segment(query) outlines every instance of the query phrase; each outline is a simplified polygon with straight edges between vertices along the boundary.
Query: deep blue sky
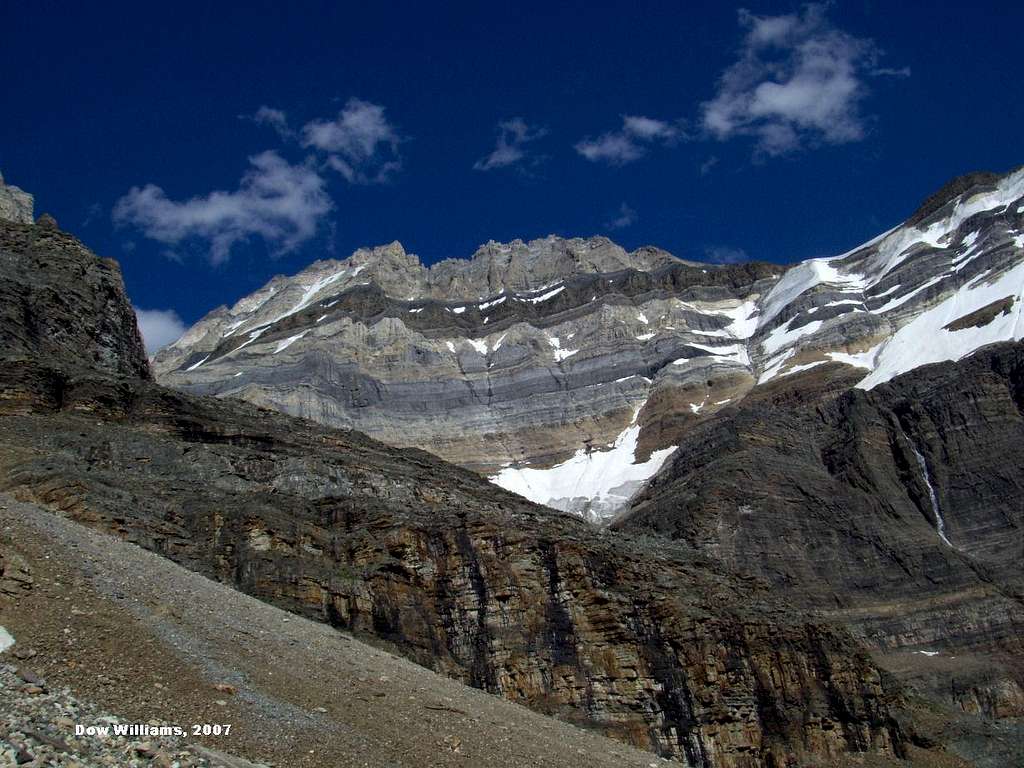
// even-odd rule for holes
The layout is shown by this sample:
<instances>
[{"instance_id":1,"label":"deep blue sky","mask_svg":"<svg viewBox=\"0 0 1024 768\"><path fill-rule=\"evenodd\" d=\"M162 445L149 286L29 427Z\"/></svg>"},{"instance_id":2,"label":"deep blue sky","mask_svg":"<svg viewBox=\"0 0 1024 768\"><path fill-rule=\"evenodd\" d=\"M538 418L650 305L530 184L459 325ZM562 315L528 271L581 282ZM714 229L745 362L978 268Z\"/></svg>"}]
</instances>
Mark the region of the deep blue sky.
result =
<instances>
[{"instance_id":1,"label":"deep blue sky","mask_svg":"<svg viewBox=\"0 0 1024 768\"><path fill-rule=\"evenodd\" d=\"M97 252L121 260L132 301L144 308L175 309L189 324L220 303L232 303L278 273L293 273L318 257L346 257L355 247L398 240L426 261L469 254L487 239L606 234L629 248L654 243L688 259L740 250L750 257L785 262L843 251L898 222L949 177L974 169L1004 170L1024 162L1020 138L1024 115L1019 59L1024 4L837 2L813 14L792 3L592 3L409 3L250 3L231 11L226 4L6 3L0 13L3 118L0 122L0 169L8 181L36 194L37 214L47 210ZM254 235L232 246L229 259L213 266L205 237L154 240L137 218L115 227L111 210L132 187L155 183L175 203L216 190L236 191L253 155L268 150L321 179L334 210L314 219L317 234L296 244ZM844 130L829 129L834 113L807 124L799 114L737 117L720 139L702 121L703 103L794 76L792 47L809 41L852 44L848 59L860 96L840 109ZM374 184L381 162L394 158L386 140L354 184L326 166L331 152L282 140L269 125L239 118L265 105L286 112L293 131L314 120L332 121L352 97L380 107L397 137L401 168ZM524 161L490 170L473 169L494 150L498 122L518 117L540 137L527 143ZM616 130L645 156L622 165L589 160L573 146ZM760 19L796 13L794 38L759 53L748 37ZM730 91L720 79L744 55L784 62L782 70L756 69ZM759 131L774 122L796 127L791 144L770 154ZM624 114L661 120L658 137L622 134ZM740 4L753 14L741 20Z\"/></svg>"}]
</instances>

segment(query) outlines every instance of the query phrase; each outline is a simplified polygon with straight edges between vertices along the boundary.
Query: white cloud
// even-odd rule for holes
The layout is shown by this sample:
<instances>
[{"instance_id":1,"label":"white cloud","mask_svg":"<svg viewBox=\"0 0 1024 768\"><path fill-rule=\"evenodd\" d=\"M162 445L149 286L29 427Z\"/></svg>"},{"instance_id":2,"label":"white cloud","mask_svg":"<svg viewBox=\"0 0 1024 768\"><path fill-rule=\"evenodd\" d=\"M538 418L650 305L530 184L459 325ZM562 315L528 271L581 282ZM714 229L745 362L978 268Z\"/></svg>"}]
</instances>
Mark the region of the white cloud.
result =
<instances>
[{"instance_id":1,"label":"white cloud","mask_svg":"<svg viewBox=\"0 0 1024 768\"><path fill-rule=\"evenodd\" d=\"M663 121L642 116L628 116L623 116L623 132L643 140L664 139L673 139L677 134L677 129L671 125Z\"/></svg>"},{"instance_id":2,"label":"white cloud","mask_svg":"<svg viewBox=\"0 0 1024 768\"><path fill-rule=\"evenodd\" d=\"M476 162L473 167L475 170L486 171L513 166L523 168L525 164L535 164L542 159L530 153L526 145L546 135L547 131L544 127L530 126L521 116L497 123L498 136L494 150L490 154Z\"/></svg>"},{"instance_id":3,"label":"white cloud","mask_svg":"<svg viewBox=\"0 0 1024 768\"><path fill-rule=\"evenodd\" d=\"M716 97L702 105L702 126L714 138L726 140L738 135L754 136L759 153L778 155L795 150L809 142L845 143L862 139L867 128L858 107L865 94L864 76L883 72L872 68L879 54L872 42L856 38L832 26L825 17L824 5L812 4L805 7L802 14L762 17L741 9L738 18L746 32L738 60L722 73Z\"/></svg>"},{"instance_id":4,"label":"white cloud","mask_svg":"<svg viewBox=\"0 0 1024 768\"><path fill-rule=\"evenodd\" d=\"M702 162L699 167L699 173L702 177L707 175L719 164L719 158L712 155Z\"/></svg>"},{"instance_id":5,"label":"white cloud","mask_svg":"<svg viewBox=\"0 0 1024 768\"><path fill-rule=\"evenodd\" d=\"M671 143L686 136L678 123L671 123L648 117L627 115L622 117L622 129L605 133L595 138L587 137L578 142L574 147L579 154L593 162L603 162L613 165L623 165L641 158L646 154L648 146L654 142Z\"/></svg>"},{"instance_id":6,"label":"white cloud","mask_svg":"<svg viewBox=\"0 0 1024 768\"><path fill-rule=\"evenodd\" d=\"M383 106L352 97L333 120L312 120L302 128L302 145L326 153L328 166L339 172L351 183L385 183L402 167L399 149L402 139L397 130L388 120Z\"/></svg>"},{"instance_id":7,"label":"white cloud","mask_svg":"<svg viewBox=\"0 0 1024 768\"><path fill-rule=\"evenodd\" d=\"M235 245L254 237L261 237L278 253L288 252L314 236L321 219L334 207L325 190L325 180L308 164L291 164L273 151L266 151L249 158L250 168L243 176L236 191L216 191L180 202L169 199L162 188L153 184L133 188L116 203L112 214L116 223L133 225L151 239L173 246L193 238L209 241L209 259L216 265L226 261Z\"/></svg>"},{"instance_id":8,"label":"white cloud","mask_svg":"<svg viewBox=\"0 0 1024 768\"><path fill-rule=\"evenodd\" d=\"M637 222L639 218L637 212L626 203L623 201L616 215L606 223L606 228L611 229L622 229L631 226Z\"/></svg>"},{"instance_id":9,"label":"white cloud","mask_svg":"<svg viewBox=\"0 0 1024 768\"><path fill-rule=\"evenodd\" d=\"M177 313L173 310L147 310L134 307L139 330L143 338L148 356L151 356L164 347L180 338L187 328Z\"/></svg>"},{"instance_id":10,"label":"white cloud","mask_svg":"<svg viewBox=\"0 0 1024 768\"><path fill-rule=\"evenodd\" d=\"M288 122L286 113L282 110L270 107L266 105L262 105L255 113L249 116L240 116L244 119L249 119L258 124L268 126L275 130L282 138L289 139L293 137L294 133L290 127Z\"/></svg>"}]
</instances>

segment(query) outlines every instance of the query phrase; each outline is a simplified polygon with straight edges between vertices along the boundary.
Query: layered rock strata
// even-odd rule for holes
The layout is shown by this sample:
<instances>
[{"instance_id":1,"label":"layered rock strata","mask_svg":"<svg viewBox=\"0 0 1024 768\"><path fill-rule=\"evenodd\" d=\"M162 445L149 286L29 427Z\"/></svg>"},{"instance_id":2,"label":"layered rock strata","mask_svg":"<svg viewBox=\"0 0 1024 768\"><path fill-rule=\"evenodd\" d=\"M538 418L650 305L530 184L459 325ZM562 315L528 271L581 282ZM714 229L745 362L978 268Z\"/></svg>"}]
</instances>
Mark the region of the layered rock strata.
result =
<instances>
[{"instance_id":1,"label":"layered rock strata","mask_svg":"<svg viewBox=\"0 0 1024 768\"><path fill-rule=\"evenodd\" d=\"M116 265L92 257L70 237L36 226L0 223L0 249L6 264L36 257L38 272L5 271L6 285L47 286L51 297L76 295L76 300L40 302L35 315L11 315L6 333L21 343L0 346L0 489L119 535L191 568L300 614L380 638L420 662L481 688L693 765L753 768L835 759L851 753L902 754L906 738L894 718L894 687L847 634L780 604L755 580L734 577L686 548L601 533L581 521L532 504L427 453L390 448L358 433L335 431L245 404L177 393L146 381L136 330L118 320L131 309L119 292ZM75 321L84 350L34 336L34 326L68 327ZM56 254L52 261L38 256L47 242Z\"/></svg>"},{"instance_id":2,"label":"layered rock strata","mask_svg":"<svg viewBox=\"0 0 1024 768\"><path fill-rule=\"evenodd\" d=\"M1020 307L1024 282L1024 170L1005 175L977 174L956 180L932 197L907 222L844 255L803 262L788 268L764 264L717 266L687 263L653 247L628 253L604 238L488 243L469 260L447 260L428 269L398 244L358 251L346 260L318 262L292 278L278 277L250 297L210 313L153 361L159 381L186 391L240 398L333 426L354 427L393 445L418 447L494 478L497 483L531 499L596 520L608 520L659 469L692 424L742 400L753 387L834 362L847 366L861 388L870 388L923 364L959 358L989 343L1024 338Z\"/></svg>"},{"instance_id":3,"label":"layered rock strata","mask_svg":"<svg viewBox=\"0 0 1024 768\"><path fill-rule=\"evenodd\" d=\"M925 366L866 391L849 387L854 379L841 366L826 366L757 390L738 405L691 428L671 461L613 526L619 530L659 534L688 543L731 567L769 581L775 590L803 606L844 622L876 649L962 659L960 683L952 688L941 658L933 666L955 704L994 716L1024 716L1024 502L1024 456L1018 448L1024 440L1024 345L1007 343L986 348L958 363ZM967 672L973 667L988 669L975 680Z\"/></svg>"}]
</instances>

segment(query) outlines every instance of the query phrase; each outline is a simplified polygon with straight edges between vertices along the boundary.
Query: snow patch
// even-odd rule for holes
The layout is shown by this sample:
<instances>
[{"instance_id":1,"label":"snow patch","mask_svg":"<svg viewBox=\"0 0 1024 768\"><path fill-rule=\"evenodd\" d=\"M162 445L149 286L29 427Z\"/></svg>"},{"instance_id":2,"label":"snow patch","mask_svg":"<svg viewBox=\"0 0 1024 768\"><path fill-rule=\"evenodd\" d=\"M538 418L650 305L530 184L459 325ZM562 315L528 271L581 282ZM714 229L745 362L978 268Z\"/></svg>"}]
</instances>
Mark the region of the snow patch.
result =
<instances>
[{"instance_id":1,"label":"snow patch","mask_svg":"<svg viewBox=\"0 0 1024 768\"><path fill-rule=\"evenodd\" d=\"M1021 306L1024 301L1024 262L991 282L967 285L932 308L923 312L899 329L880 350L875 361L875 369L856 386L863 389L869 389L900 374L926 364L950 360L959 360L985 345L1001 341L1024 339L1024 325ZM946 330L945 326L960 318L1008 296L1016 297L1011 312L998 315L985 325L953 331Z\"/></svg>"},{"instance_id":2,"label":"snow patch","mask_svg":"<svg viewBox=\"0 0 1024 768\"><path fill-rule=\"evenodd\" d=\"M867 285L867 279L860 274L843 272L832 263L843 257L812 259L803 262L789 269L773 287L766 298L764 309L759 319L758 327L763 327L775 317L788 305L802 294L820 285L828 285L842 292L863 290Z\"/></svg>"},{"instance_id":3,"label":"snow patch","mask_svg":"<svg viewBox=\"0 0 1024 768\"><path fill-rule=\"evenodd\" d=\"M758 379L758 384L766 383L777 376L786 362L797 352L794 348L790 348L776 358L774 362L769 365L762 373Z\"/></svg>"},{"instance_id":4,"label":"snow patch","mask_svg":"<svg viewBox=\"0 0 1024 768\"><path fill-rule=\"evenodd\" d=\"M500 297L491 301L486 302L479 304L479 308L482 312L492 307L500 304L506 301L507 297L503 295Z\"/></svg>"},{"instance_id":5,"label":"snow patch","mask_svg":"<svg viewBox=\"0 0 1024 768\"><path fill-rule=\"evenodd\" d=\"M795 365L785 370L781 375L783 376L787 376L813 368L829 361L825 360L820 360L804 364Z\"/></svg>"},{"instance_id":6,"label":"snow patch","mask_svg":"<svg viewBox=\"0 0 1024 768\"><path fill-rule=\"evenodd\" d=\"M290 346L295 342L304 337L309 331L308 329L278 342L273 354L277 354Z\"/></svg>"},{"instance_id":7,"label":"snow patch","mask_svg":"<svg viewBox=\"0 0 1024 768\"><path fill-rule=\"evenodd\" d=\"M561 340L557 337L548 337L548 342L553 348L553 355L556 361L560 362L565 359L574 355L579 351L578 349L566 350L561 349Z\"/></svg>"},{"instance_id":8,"label":"snow patch","mask_svg":"<svg viewBox=\"0 0 1024 768\"><path fill-rule=\"evenodd\" d=\"M249 339L234 350L237 351L252 343L256 340L267 330L267 326L263 326L249 333Z\"/></svg>"},{"instance_id":9,"label":"snow patch","mask_svg":"<svg viewBox=\"0 0 1024 768\"><path fill-rule=\"evenodd\" d=\"M874 367L874 359L881 344L870 349L860 353L828 352L825 354L833 361L840 362L855 367L864 368L871 371Z\"/></svg>"},{"instance_id":10,"label":"snow patch","mask_svg":"<svg viewBox=\"0 0 1024 768\"><path fill-rule=\"evenodd\" d=\"M746 347L740 344L736 344L719 347L711 346L694 342L688 342L687 346L708 352L717 358L716 362L735 362L742 365L749 365L750 362Z\"/></svg>"},{"instance_id":11,"label":"snow patch","mask_svg":"<svg viewBox=\"0 0 1024 768\"><path fill-rule=\"evenodd\" d=\"M898 290L902 287L901 284L897 284L881 292L873 295L871 298L881 298L891 294Z\"/></svg>"},{"instance_id":12,"label":"snow patch","mask_svg":"<svg viewBox=\"0 0 1024 768\"><path fill-rule=\"evenodd\" d=\"M579 449L570 459L549 469L506 468L490 478L491 482L538 503L565 510L571 509L574 500L586 499L593 508L613 510L626 502L639 487L658 471L664 462L675 451L674 447L654 451L646 462L636 463L636 449L641 428L636 422L642 405L637 407L630 425L604 450Z\"/></svg>"},{"instance_id":13,"label":"snow patch","mask_svg":"<svg viewBox=\"0 0 1024 768\"><path fill-rule=\"evenodd\" d=\"M933 277L924 283L908 293L891 300L881 307L869 311L875 314L883 314L902 305L918 294L930 287L936 284L946 277L945 273Z\"/></svg>"},{"instance_id":14,"label":"snow patch","mask_svg":"<svg viewBox=\"0 0 1024 768\"><path fill-rule=\"evenodd\" d=\"M208 355L184 370L187 372L191 372L199 367L208 360L211 355Z\"/></svg>"},{"instance_id":15,"label":"snow patch","mask_svg":"<svg viewBox=\"0 0 1024 768\"><path fill-rule=\"evenodd\" d=\"M565 290L565 286L560 286L537 297L529 298L524 299L524 300L534 304L546 301L552 298Z\"/></svg>"},{"instance_id":16,"label":"snow patch","mask_svg":"<svg viewBox=\"0 0 1024 768\"><path fill-rule=\"evenodd\" d=\"M745 301L732 309L719 312L729 318L731 322L724 329L735 338L740 339L750 338L757 331L759 310L755 301Z\"/></svg>"},{"instance_id":17,"label":"snow patch","mask_svg":"<svg viewBox=\"0 0 1024 768\"><path fill-rule=\"evenodd\" d=\"M788 321L785 325L774 328L762 342L762 347L768 356L774 356L778 351L805 336L815 333L822 326L823 322L816 319L793 330L789 330L795 318Z\"/></svg>"}]
</instances>

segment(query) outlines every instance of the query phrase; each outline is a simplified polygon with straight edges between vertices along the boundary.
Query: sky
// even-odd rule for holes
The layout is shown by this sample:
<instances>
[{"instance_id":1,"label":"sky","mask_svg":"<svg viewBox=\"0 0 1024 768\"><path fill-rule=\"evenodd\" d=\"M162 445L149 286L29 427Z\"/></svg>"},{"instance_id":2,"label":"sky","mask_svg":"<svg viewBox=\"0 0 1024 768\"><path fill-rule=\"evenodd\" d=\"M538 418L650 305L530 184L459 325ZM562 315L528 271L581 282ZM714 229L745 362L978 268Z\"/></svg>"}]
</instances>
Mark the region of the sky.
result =
<instances>
[{"instance_id":1,"label":"sky","mask_svg":"<svg viewBox=\"0 0 1024 768\"><path fill-rule=\"evenodd\" d=\"M784 263L842 252L897 224L949 178L974 170L1004 171L1023 163L1024 101L1018 63L1024 4L854 1L813 4L762 2L275 3L73 4L40 1L0 6L0 170L7 181L35 194L37 215L45 211L99 254L119 259L151 350L219 305L234 303L277 274L293 274L319 258L346 258L355 248L398 241L428 264L447 257L468 257L486 241L604 234L629 249L654 244L684 258L722 262L756 259Z\"/></svg>"}]
</instances>

